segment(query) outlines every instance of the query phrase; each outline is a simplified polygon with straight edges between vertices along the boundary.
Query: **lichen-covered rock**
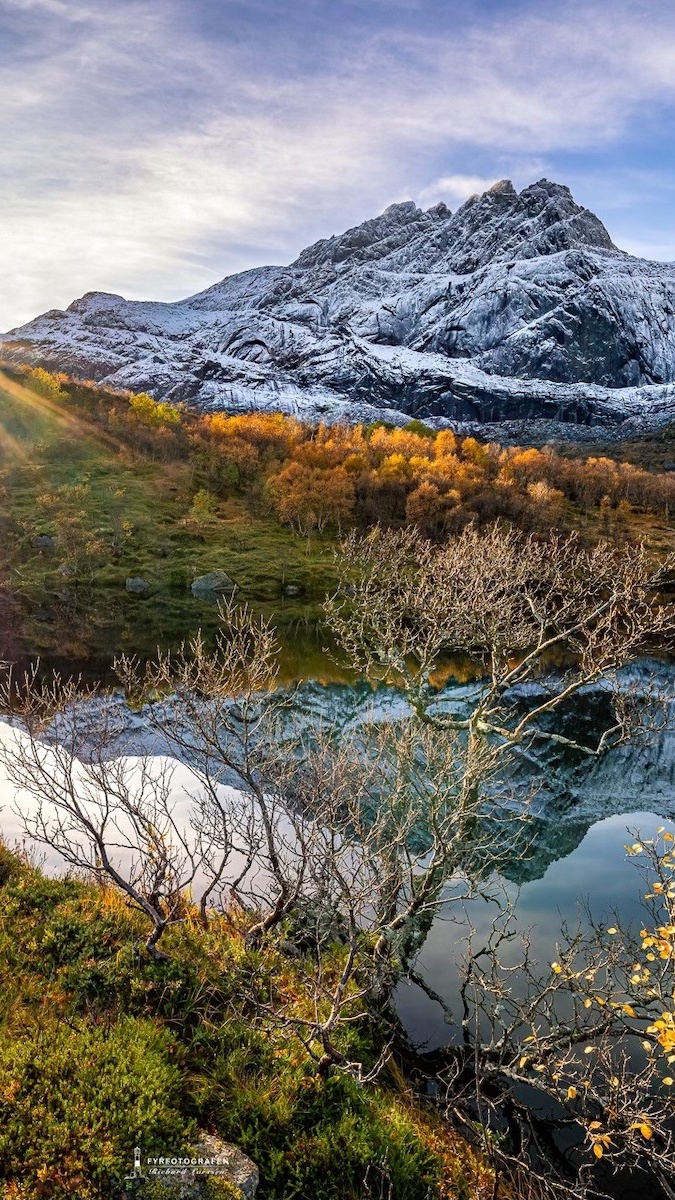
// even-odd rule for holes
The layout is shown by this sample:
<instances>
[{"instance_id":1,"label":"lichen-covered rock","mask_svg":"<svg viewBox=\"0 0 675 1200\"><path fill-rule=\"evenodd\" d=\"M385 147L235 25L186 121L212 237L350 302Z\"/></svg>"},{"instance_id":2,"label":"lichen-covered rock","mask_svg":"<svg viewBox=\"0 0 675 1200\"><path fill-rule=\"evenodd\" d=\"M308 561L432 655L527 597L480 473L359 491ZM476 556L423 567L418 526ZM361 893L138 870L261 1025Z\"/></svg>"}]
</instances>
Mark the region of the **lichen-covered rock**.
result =
<instances>
[{"instance_id":1,"label":"lichen-covered rock","mask_svg":"<svg viewBox=\"0 0 675 1200\"><path fill-rule=\"evenodd\" d=\"M47 534L40 534L33 537L31 543L34 548L40 551L51 551L56 547L57 541L55 536Z\"/></svg>"},{"instance_id":2,"label":"lichen-covered rock","mask_svg":"<svg viewBox=\"0 0 675 1200\"><path fill-rule=\"evenodd\" d=\"M125 585L126 591L130 594L142 594L148 591L151 585L148 581L140 577L131 577L126 579Z\"/></svg>"}]
</instances>

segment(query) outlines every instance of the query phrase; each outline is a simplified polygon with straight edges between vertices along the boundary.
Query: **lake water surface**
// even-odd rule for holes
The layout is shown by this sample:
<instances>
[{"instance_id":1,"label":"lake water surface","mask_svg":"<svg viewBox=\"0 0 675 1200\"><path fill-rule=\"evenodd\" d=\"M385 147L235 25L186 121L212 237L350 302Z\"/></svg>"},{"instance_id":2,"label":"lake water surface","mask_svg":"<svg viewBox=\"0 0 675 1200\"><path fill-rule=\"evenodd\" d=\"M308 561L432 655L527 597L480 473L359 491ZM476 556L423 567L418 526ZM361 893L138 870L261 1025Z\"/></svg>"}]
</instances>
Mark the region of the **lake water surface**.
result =
<instances>
[{"instance_id":1,"label":"lake water surface","mask_svg":"<svg viewBox=\"0 0 675 1200\"><path fill-rule=\"evenodd\" d=\"M646 838L675 818L675 732L667 731L649 745L627 748L610 754L602 763L568 771L564 764L556 763L541 781L543 791L531 827L531 846L527 859L516 859L507 871L506 892L515 905L519 929L529 930L535 955L544 965L554 960L562 921L574 924L586 904L596 919L618 917L623 922L639 920L639 904L644 888L634 860L626 858L625 843L635 840L636 829ZM401 698L391 689L374 690L362 683L315 678L320 673L313 669L314 679L301 685L297 693L297 710L309 720L322 713L347 728L365 719L387 720L401 712ZM435 922L418 964L433 989L449 999L456 991L459 959L463 958L465 921L451 910ZM440 1008L416 986L400 985L397 998L402 1018L414 1041L432 1048L448 1041L449 1030ZM31 807L31 801L17 796L0 769L0 830L8 843L21 838L21 826L14 807ZM168 748L143 739L143 717L129 711L129 731L119 753L155 753L158 765ZM172 786L179 811L195 782L188 765L177 764ZM481 899L470 904L468 912L479 936L486 936L495 911ZM448 690L461 699L474 685L453 683ZM17 735L5 725L0 727L0 735L6 743ZM45 862L48 870L64 869L54 854ZM626 686L639 686L640 668L626 680ZM322 654L322 670L330 671L330 660ZM672 678L672 667L666 667L665 681ZM653 664L645 664L644 671L652 673Z\"/></svg>"}]
</instances>

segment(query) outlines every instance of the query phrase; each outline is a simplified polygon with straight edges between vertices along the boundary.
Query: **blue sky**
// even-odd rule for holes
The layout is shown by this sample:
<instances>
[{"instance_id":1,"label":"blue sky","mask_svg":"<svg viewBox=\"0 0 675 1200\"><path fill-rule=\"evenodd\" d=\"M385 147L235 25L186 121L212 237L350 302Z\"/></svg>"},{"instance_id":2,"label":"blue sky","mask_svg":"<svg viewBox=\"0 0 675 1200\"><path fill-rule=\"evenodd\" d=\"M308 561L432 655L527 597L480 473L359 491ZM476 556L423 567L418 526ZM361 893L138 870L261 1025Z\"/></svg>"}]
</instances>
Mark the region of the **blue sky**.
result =
<instances>
[{"instance_id":1,"label":"blue sky","mask_svg":"<svg viewBox=\"0 0 675 1200\"><path fill-rule=\"evenodd\" d=\"M454 209L471 193L509 176L519 188L544 175L569 185L578 200L600 214L617 244L637 254L675 260L675 7L664 0L462 0L60 0L0 0L0 156L2 243L0 279L0 330L9 328L51 307L62 307L87 290L110 290L134 298L177 299L200 289L233 271L267 262L288 262L306 244L368 218L396 200L412 198L425 208L442 198Z\"/></svg>"}]
</instances>

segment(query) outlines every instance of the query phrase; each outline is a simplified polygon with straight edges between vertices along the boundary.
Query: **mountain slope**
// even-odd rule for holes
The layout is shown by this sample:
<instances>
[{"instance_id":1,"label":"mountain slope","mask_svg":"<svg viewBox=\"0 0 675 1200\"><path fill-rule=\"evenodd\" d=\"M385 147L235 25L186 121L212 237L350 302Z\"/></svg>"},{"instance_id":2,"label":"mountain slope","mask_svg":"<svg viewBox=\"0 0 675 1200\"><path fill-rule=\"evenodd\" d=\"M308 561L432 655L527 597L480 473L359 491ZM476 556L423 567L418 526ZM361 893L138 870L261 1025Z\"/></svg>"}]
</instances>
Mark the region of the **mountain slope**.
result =
<instances>
[{"instance_id":1,"label":"mountain slope","mask_svg":"<svg viewBox=\"0 0 675 1200\"><path fill-rule=\"evenodd\" d=\"M542 180L518 193L504 180L453 213L442 203L424 213L411 202L393 205L375 219L305 249L289 267L262 267L235 275L186 300L171 304L135 302L104 293L88 293L63 312L55 309L3 337L0 347L6 356L206 408L276 408L332 418L448 419L453 422L477 422L483 432L505 433L504 422L535 422L546 433L550 421L595 426L657 425L675 416L675 266L640 261L617 249L599 219L575 203L567 187Z\"/></svg>"}]
</instances>

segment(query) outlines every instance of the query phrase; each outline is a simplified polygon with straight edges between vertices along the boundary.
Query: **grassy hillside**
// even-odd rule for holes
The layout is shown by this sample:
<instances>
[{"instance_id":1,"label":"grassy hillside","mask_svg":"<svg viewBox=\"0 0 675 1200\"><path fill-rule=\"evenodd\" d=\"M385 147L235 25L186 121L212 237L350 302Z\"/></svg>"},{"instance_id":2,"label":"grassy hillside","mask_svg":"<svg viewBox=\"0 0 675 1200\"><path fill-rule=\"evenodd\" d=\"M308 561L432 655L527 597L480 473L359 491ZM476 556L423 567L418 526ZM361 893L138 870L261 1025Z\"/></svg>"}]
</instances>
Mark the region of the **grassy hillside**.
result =
<instances>
[{"instance_id":1,"label":"grassy hillside","mask_svg":"<svg viewBox=\"0 0 675 1200\"><path fill-rule=\"evenodd\" d=\"M393 1056L378 1085L362 1088L347 1074L320 1079L300 1044L261 1010L263 1004L307 1005L302 960L285 958L277 949L247 950L234 917L213 918L205 933L187 905L183 923L172 927L165 942L172 961L158 964L137 952L143 923L115 892L71 878L50 879L0 846L0 1171L6 1200L114 1200L130 1168L136 1144L147 1154L186 1153L201 1128L236 1143L255 1160L261 1171L260 1200L358 1200L386 1195L396 1200L477 1200L490 1194L490 1175L465 1144L411 1097ZM375 1023L341 1032L341 1048L374 1062L383 1044Z\"/></svg>"},{"instance_id":2,"label":"grassy hillside","mask_svg":"<svg viewBox=\"0 0 675 1200\"><path fill-rule=\"evenodd\" d=\"M213 570L224 570L236 584L240 598L274 615L284 646L283 678L326 672L319 621L322 601L336 584L335 551L346 529L415 522L430 538L444 540L469 522L509 521L544 537L551 529L574 530L585 540L645 541L659 554L675 548L675 472L670 473L669 431L640 444L581 459L573 448L507 449L432 431L415 421L399 431L380 423L370 427L311 427L281 415L200 416L142 396L113 392L42 371L12 368L0 373L0 631L0 659L38 653L50 664L105 675L114 654L123 648L146 657L202 627L208 636L219 620L216 606L192 595L193 579ZM129 594L128 579L143 579L146 590Z\"/></svg>"},{"instance_id":3,"label":"grassy hillside","mask_svg":"<svg viewBox=\"0 0 675 1200\"><path fill-rule=\"evenodd\" d=\"M150 655L159 643L174 644L201 625L207 631L217 625L216 607L191 595L190 582L211 570L225 570L238 587L243 598L261 608L273 608L288 631L289 652L288 673L294 675L293 638L311 652L311 633L322 600L335 582L332 535L316 534L309 543L260 507L255 513L240 495L222 497L207 514L193 513L194 465L188 458L158 461L113 436L83 416L6 379L0 390L0 531L3 549L0 583L13 616L4 623L9 639L19 625L22 645L51 659L104 666L115 651L126 648ZM124 583L137 576L151 585L144 595L128 595Z\"/></svg>"}]
</instances>

